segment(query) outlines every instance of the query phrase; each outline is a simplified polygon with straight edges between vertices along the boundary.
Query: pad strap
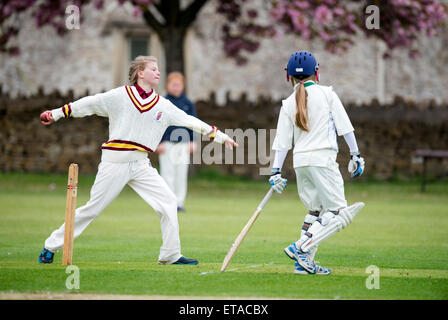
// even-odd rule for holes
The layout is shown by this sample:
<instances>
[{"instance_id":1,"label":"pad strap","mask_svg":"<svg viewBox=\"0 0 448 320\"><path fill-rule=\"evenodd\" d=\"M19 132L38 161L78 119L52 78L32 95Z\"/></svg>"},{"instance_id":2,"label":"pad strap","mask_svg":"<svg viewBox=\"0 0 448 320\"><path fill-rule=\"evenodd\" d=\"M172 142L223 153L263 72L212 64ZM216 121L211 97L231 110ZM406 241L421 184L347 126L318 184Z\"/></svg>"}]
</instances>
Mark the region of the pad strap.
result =
<instances>
[{"instance_id":1,"label":"pad strap","mask_svg":"<svg viewBox=\"0 0 448 320\"><path fill-rule=\"evenodd\" d=\"M309 214L313 216L318 217L319 217L320 213L320 211L309 211L308 215Z\"/></svg>"},{"instance_id":2,"label":"pad strap","mask_svg":"<svg viewBox=\"0 0 448 320\"><path fill-rule=\"evenodd\" d=\"M302 226L302 233L308 231L308 230L317 219L318 221L319 214L320 216L320 211L309 211Z\"/></svg>"},{"instance_id":3,"label":"pad strap","mask_svg":"<svg viewBox=\"0 0 448 320\"><path fill-rule=\"evenodd\" d=\"M313 224L304 222L302 226L302 230L304 231L308 231L309 227Z\"/></svg>"}]
</instances>

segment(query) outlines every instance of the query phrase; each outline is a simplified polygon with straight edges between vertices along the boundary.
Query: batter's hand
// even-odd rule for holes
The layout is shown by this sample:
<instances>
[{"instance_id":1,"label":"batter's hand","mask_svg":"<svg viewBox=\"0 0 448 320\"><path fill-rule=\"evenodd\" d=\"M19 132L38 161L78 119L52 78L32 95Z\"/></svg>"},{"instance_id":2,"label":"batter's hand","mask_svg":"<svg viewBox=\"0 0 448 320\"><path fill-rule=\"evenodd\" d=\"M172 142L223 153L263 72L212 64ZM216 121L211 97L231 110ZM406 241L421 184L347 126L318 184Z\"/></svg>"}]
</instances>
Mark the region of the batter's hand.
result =
<instances>
[{"instance_id":1,"label":"batter's hand","mask_svg":"<svg viewBox=\"0 0 448 320\"><path fill-rule=\"evenodd\" d=\"M48 110L42 113L41 112L40 119L43 125L49 125L54 122L54 117L53 119L52 112Z\"/></svg>"},{"instance_id":2,"label":"batter's hand","mask_svg":"<svg viewBox=\"0 0 448 320\"><path fill-rule=\"evenodd\" d=\"M355 153L351 153L350 158L350 160L348 166L348 171L351 175L351 178L355 178L360 176L363 174L365 165L365 159L361 157L359 152Z\"/></svg>"},{"instance_id":3,"label":"batter's hand","mask_svg":"<svg viewBox=\"0 0 448 320\"><path fill-rule=\"evenodd\" d=\"M229 137L228 137L226 141L224 142L226 147L231 150L233 150L233 147L238 147L238 145L234 140Z\"/></svg>"},{"instance_id":4,"label":"batter's hand","mask_svg":"<svg viewBox=\"0 0 448 320\"><path fill-rule=\"evenodd\" d=\"M282 193L282 191L286 188L288 180L283 178L282 179L281 172L276 170L274 171L273 171L269 179L269 182L272 187L273 187L274 191L280 194Z\"/></svg>"}]
</instances>

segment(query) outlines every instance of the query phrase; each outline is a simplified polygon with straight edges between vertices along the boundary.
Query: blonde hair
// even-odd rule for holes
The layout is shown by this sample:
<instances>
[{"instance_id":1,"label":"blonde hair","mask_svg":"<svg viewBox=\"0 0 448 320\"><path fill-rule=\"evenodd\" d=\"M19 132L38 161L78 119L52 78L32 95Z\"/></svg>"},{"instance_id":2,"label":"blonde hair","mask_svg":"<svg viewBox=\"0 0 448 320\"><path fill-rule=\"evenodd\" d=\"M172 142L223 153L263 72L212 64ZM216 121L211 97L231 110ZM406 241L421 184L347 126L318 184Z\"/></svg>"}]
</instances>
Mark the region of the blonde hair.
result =
<instances>
[{"instance_id":1,"label":"blonde hair","mask_svg":"<svg viewBox=\"0 0 448 320\"><path fill-rule=\"evenodd\" d=\"M184 85L185 83L185 82L183 74L180 72L172 72L168 74L166 82L166 85L172 81L176 79L180 80Z\"/></svg>"},{"instance_id":2,"label":"blonde hair","mask_svg":"<svg viewBox=\"0 0 448 320\"><path fill-rule=\"evenodd\" d=\"M296 108L295 123L301 130L309 132L308 122L307 107L307 98L308 94L307 93L304 85L304 81L314 79L314 75L300 80L294 77L291 77L291 81L293 88L298 83L300 83L296 91Z\"/></svg>"},{"instance_id":3,"label":"blonde hair","mask_svg":"<svg viewBox=\"0 0 448 320\"><path fill-rule=\"evenodd\" d=\"M144 70L148 62L153 62L157 63L157 58L153 56L137 56L131 63L129 70L129 80L131 84L132 85L136 84L138 80L138 72Z\"/></svg>"}]
</instances>

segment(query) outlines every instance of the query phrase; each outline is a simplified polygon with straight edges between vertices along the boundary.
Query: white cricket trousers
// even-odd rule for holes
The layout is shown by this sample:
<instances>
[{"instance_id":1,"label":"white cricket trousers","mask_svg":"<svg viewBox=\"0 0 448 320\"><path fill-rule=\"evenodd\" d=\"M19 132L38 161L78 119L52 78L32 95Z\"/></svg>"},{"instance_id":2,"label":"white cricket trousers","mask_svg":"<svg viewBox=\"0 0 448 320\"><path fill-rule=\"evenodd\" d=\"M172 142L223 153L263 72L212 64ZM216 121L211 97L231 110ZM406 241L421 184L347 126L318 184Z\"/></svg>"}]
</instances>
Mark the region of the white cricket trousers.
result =
<instances>
[{"instance_id":1,"label":"white cricket trousers","mask_svg":"<svg viewBox=\"0 0 448 320\"><path fill-rule=\"evenodd\" d=\"M189 147L189 143L181 142L177 143L169 142L164 142L166 148L164 153L159 155L160 174L165 180L168 185L175 195L177 200L177 205L180 207L184 207L187 192L188 182L188 171L190 160Z\"/></svg>"},{"instance_id":2,"label":"white cricket trousers","mask_svg":"<svg viewBox=\"0 0 448 320\"><path fill-rule=\"evenodd\" d=\"M150 165L148 157L145 159L119 163L102 161L98 166L98 170L89 200L86 204L75 211L75 215L74 238L77 238L96 217L116 198L127 184L133 189L156 211L161 223L162 245L160 249L159 263L166 264L170 264L178 260L181 256L179 231L176 202L175 196L166 183L154 168ZM65 223L59 229L55 230L45 242L45 248L53 252L57 252L63 248L64 240Z\"/></svg>"},{"instance_id":3,"label":"white cricket trousers","mask_svg":"<svg viewBox=\"0 0 448 320\"><path fill-rule=\"evenodd\" d=\"M334 163L326 167L309 166L297 167L295 168L298 193L301 200L307 209L311 211L319 211L321 212L329 210L334 211L338 210L347 206L347 202L344 193L344 183L340 172L338 163L334 162Z\"/></svg>"}]
</instances>

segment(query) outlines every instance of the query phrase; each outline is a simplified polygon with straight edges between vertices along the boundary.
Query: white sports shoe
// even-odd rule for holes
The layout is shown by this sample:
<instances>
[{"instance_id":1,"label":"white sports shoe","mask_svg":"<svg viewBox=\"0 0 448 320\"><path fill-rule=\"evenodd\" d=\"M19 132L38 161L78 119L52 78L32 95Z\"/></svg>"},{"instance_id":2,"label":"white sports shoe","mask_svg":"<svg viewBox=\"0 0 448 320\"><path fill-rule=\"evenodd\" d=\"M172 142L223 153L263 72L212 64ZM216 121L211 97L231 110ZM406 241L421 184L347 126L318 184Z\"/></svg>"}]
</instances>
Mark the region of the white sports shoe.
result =
<instances>
[{"instance_id":1,"label":"white sports shoe","mask_svg":"<svg viewBox=\"0 0 448 320\"><path fill-rule=\"evenodd\" d=\"M294 260L304 269L309 273L314 274L316 273L316 266L314 262L311 257L311 253L309 252L305 253L298 249L295 242L294 241L291 245L284 249L285 254L290 258Z\"/></svg>"},{"instance_id":2,"label":"white sports shoe","mask_svg":"<svg viewBox=\"0 0 448 320\"><path fill-rule=\"evenodd\" d=\"M323 275L327 275L331 274L331 269L317 265L315 265L316 267L316 272L315 274ZM303 267L296 262L295 261L294 268L294 274L310 274L310 273L306 271Z\"/></svg>"}]
</instances>

